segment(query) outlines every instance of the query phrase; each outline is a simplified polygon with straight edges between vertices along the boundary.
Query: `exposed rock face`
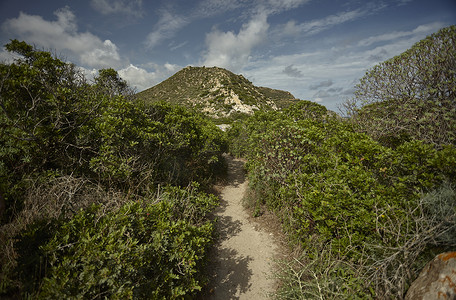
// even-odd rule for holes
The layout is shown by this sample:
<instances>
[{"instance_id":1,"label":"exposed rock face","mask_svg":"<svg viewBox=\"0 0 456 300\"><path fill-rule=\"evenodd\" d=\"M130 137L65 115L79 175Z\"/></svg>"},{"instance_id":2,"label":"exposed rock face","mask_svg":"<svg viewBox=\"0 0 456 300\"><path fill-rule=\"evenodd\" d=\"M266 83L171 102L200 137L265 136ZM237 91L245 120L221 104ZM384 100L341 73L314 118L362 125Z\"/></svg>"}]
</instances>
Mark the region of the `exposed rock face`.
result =
<instances>
[{"instance_id":1,"label":"exposed rock face","mask_svg":"<svg viewBox=\"0 0 456 300\"><path fill-rule=\"evenodd\" d=\"M214 118L223 118L238 113L249 115L260 109L275 110L279 108L277 103L290 103L298 101L291 93L262 87L256 87L251 82L241 75L237 75L225 69L214 67L209 68L203 67L186 67L175 74L166 80L148 89L137 94L137 98L141 99L147 102L152 102L161 100L186 106L202 112Z\"/></svg>"},{"instance_id":2,"label":"exposed rock face","mask_svg":"<svg viewBox=\"0 0 456 300\"><path fill-rule=\"evenodd\" d=\"M447 252L437 256L425 266L416 280L412 284L407 292L405 299L408 300L432 300L436 299L443 300L456 300L456 252Z\"/></svg>"}]
</instances>

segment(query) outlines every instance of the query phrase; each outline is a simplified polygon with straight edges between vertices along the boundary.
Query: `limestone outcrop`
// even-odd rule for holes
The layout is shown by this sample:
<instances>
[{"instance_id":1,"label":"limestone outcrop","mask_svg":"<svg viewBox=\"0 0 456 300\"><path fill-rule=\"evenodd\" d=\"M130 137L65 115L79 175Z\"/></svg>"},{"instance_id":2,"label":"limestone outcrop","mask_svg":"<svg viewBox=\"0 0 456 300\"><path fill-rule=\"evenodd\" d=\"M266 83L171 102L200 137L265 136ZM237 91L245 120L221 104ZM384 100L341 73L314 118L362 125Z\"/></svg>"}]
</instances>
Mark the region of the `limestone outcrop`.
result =
<instances>
[{"instance_id":1,"label":"limestone outcrop","mask_svg":"<svg viewBox=\"0 0 456 300\"><path fill-rule=\"evenodd\" d=\"M430 262L426 265L417 278L410 287L405 297L406 300L456 300L456 252L446 252L438 255Z\"/></svg>"}]
</instances>

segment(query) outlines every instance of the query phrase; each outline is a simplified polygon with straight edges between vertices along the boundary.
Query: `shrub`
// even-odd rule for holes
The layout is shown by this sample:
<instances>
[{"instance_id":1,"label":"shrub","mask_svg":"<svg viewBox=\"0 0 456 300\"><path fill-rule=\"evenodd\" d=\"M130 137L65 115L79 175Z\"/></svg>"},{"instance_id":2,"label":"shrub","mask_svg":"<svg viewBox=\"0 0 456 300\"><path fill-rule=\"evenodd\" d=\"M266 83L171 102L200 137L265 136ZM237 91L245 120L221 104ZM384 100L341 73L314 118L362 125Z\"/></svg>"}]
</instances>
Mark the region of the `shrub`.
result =
<instances>
[{"instance_id":1,"label":"shrub","mask_svg":"<svg viewBox=\"0 0 456 300\"><path fill-rule=\"evenodd\" d=\"M61 61L45 51L39 51L24 42L13 40L5 48L22 56L10 64L0 64L1 83L0 88L0 219L2 226L0 233L0 295L13 298L22 297L60 298L75 297L150 298L176 298L192 295L204 284L200 272L207 248L211 242L213 225L205 217L216 203L215 198L199 193L193 188L186 190L169 187L163 192L159 187L171 185L185 187L195 180L205 188L224 168L222 154L227 147L225 134L208 120L183 108L159 102L149 106L139 102L132 102L132 91L113 69L100 70L93 83L89 83L75 66Z\"/></svg>"},{"instance_id":2,"label":"shrub","mask_svg":"<svg viewBox=\"0 0 456 300\"><path fill-rule=\"evenodd\" d=\"M207 215L217 204L216 198L199 192L194 188L184 190L170 187L164 189L158 198L139 201L132 201L112 210L106 210L103 206L93 205L81 211L68 220L54 219L50 221L39 221L29 225L26 230L20 233L16 245L19 257L16 271L29 294L41 298L103 298L174 299L192 295L202 287L205 282L200 273L206 256L206 251L212 240L213 224L206 219Z\"/></svg>"},{"instance_id":3,"label":"shrub","mask_svg":"<svg viewBox=\"0 0 456 300\"><path fill-rule=\"evenodd\" d=\"M456 108L455 104L456 96L455 74L456 64L456 26L452 26L442 29L417 43L403 53L377 65L367 71L365 75L356 86L355 97L344 104L347 114L352 117L351 121L358 125L359 129L385 144L391 146L395 146L403 141L414 139L422 140L440 147L447 144L455 144L456 138Z\"/></svg>"},{"instance_id":4,"label":"shrub","mask_svg":"<svg viewBox=\"0 0 456 300\"><path fill-rule=\"evenodd\" d=\"M246 128L262 128L258 134L241 133L237 136L248 136L247 141L242 142L250 152L248 164L250 187L256 195L257 206L264 205L280 217L292 243L303 249L307 256L299 262L308 265L300 276L315 288L302 293L307 297L324 286L328 289L323 298L336 298L345 293L361 297L398 297L407 287L427 252L434 247L447 247L451 245L450 239L430 240L432 236L438 236L452 226L454 219L435 228L424 221L420 224L421 212L427 210L421 200L424 194L431 193L447 180L455 184L454 169L456 165L455 147L447 146L441 149L417 140L403 142L394 149L386 147L365 134L356 132L350 123L336 118L328 117L322 120L303 119L298 120L275 117L264 123L259 122ZM331 254L332 260L327 263L327 270L318 262L329 257L309 256L313 253ZM372 271L376 268L384 270L385 278ZM444 201L449 208L454 201L448 196ZM289 274L301 274L295 269L288 269ZM450 210L449 215L454 217L454 212ZM411 243L419 238L420 243ZM362 275L364 280L355 279ZM411 225L422 224L420 228Z\"/></svg>"},{"instance_id":5,"label":"shrub","mask_svg":"<svg viewBox=\"0 0 456 300\"><path fill-rule=\"evenodd\" d=\"M6 48L23 56L10 64L0 64L2 83L0 90L0 174L2 180L0 186L0 199L4 199L6 212L0 210L4 222L10 221L16 211L20 210L21 201L15 201L25 195L23 179L29 175L37 176L47 172L86 177L106 185L126 190L147 190L159 183L170 183L185 186L193 181L208 182L223 168L221 156L227 146L224 133L208 120L183 108L160 103L149 106L131 100L131 92L124 82L113 69L100 70L93 84L89 84L80 71L75 66L53 57L49 52L37 50L23 42L13 40Z\"/></svg>"}]
</instances>

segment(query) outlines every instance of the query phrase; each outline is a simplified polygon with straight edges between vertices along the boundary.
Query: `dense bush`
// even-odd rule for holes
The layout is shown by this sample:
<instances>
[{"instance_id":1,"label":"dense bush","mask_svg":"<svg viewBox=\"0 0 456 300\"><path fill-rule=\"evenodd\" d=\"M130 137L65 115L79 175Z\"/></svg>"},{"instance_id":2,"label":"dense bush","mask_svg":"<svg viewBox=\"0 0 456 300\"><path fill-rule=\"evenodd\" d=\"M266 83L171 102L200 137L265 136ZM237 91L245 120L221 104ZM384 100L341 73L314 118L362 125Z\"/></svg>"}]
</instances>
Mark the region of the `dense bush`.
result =
<instances>
[{"instance_id":1,"label":"dense bush","mask_svg":"<svg viewBox=\"0 0 456 300\"><path fill-rule=\"evenodd\" d=\"M112 210L106 210L103 206L93 205L81 211L68 220L56 219L35 221L19 234L15 246L20 257L16 271L28 294L38 298L97 298L174 299L191 295L202 288L201 268L205 258L206 251L212 240L213 223L207 221L206 216L218 203L216 197L203 194L192 187L185 190L174 188L168 188L155 198L129 202Z\"/></svg>"},{"instance_id":2,"label":"dense bush","mask_svg":"<svg viewBox=\"0 0 456 300\"><path fill-rule=\"evenodd\" d=\"M454 144L455 122L455 26L450 26L419 42L402 54L376 66L367 72L356 87L355 98L345 103L348 119L342 119L328 113L316 104L304 103L280 112L258 113L251 118L235 124L229 132L231 152L248 157L250 186L253 191L248 203L255 206L255 215L261 214L262 209L272 210L280 217L293 245L302 250L302 255L293 262L286 262L278 276L284 280L277 294L278 299L402 298L409 285L434 250L438 251L456 245L456 187L456 148Z\"/></svg>"},{"instance_id":3,"label":"dense bush","mask_svg":"<svg viewBox=\"0 0 456 300\"><path fill-rule=\"evenodd\" d=\"M356 86L355 97L344 104L347 113L362 132L366 132L374 138L389 146L395 146L403 140L419 139L439 146L447 144L455 144L456 136L456 26L455 25L442 29L417 43L405 52L371 68Z\"/></svg>"},{"instance_id":4,"label":"dense bush","mask_svg":"<svg viewBox=\"0 0 456 300\"><path fill-rule=\"evenodd\" d=\"M258 215L262 206L275 212L281 219L294 245L302 248L307 255L305 264L310 268L303 271L303 280L316 272L325 275L326 283L320 281L323 277L315 278L312 284L327 284L329 292L322 297L340 297L342 292L364 297L400 297L421 266L423 258L432 247L454 246L456 238L453 228L456 224L454 205L454 185L456 181L456 148L449 145L439 149L418 140L405 141L395 148L385 147L362 132L358 133L348 121L321 114L324 118L306 117L299 119L284 112L255 115L249 120L232 127L233 148L247 154L250 185L255 194L253 201ZM450 182L446 189L450 195L443 201L449 210L441 208L424 217L431 206L422 202L435 192L446 182ZM324 269L320 263L313 263L311 259L326 259L314 254L331 256L334 260L325 265L330 269Z\"/></svg>"},{"instance_id":5,"label":"dense bush","mask_svg":"<svg viewBox=\"0 0 456 300\"><path fill-rule=\"evenodd\" d=\"M0 175L2 182L0 188L10 216L19 193L23 176L50 171L60 174L70 174L89 177L107 184L113 184L126 189L141 189L162 182L186 185L190 182L213 176L221 166L221 154L224 150L225 144L223 133L207 120L182 108L160 103L149 106L130 101L125 83L112 70L102 70L91 86L74 66L51 56L49 52L39 51L22 42L12 41L6 48L23 56L10 65L0 64L2 78L0 109Z\"/></svg>"},{"instance_id":6,"label":"dense bush","mask_svg":"<svg viewBox=\"0 0 456 300\"><path fill-rule=\"evenodd\" d=\"M0 230L0 296L54 298L179 298L193 294L203 286L201 271L207 247L211 243L213 226L205 217L216 203L215 198L199 193L194 188L184 189L195 181L206 187L223 168L222 154L227 146L224 133L208 120L181 107L173 106L162 102L146 105L134 99L132 91L113 69L102 70L90 83L74 65L64 62L45 51L40 51L25 43L13 40L5 48L19 55L13 63L0 65L0 218L2 226ZM156 187L174 185L164 192Z\"/></svg>"},{"instance_id":7,"label":"dense bush","mask_svg":"<svg viewBox=\"0 0 456 300\"><path fill-rule=\"evenodd\" d=\"M326 120L329 116L327 109L323 106L306 100L299 100L294 104L283 110L279 114L274 111L258 111L251 117L240 119L232 123L227 135L230 141L229 146L229 152L239 157L242 156L246 157L251 153L251 149L260 145L264 132L274 124L274 126L279 126L284 123L292 121L295 122L306 119L321 120Z\"/></svg>"}]
</instances>

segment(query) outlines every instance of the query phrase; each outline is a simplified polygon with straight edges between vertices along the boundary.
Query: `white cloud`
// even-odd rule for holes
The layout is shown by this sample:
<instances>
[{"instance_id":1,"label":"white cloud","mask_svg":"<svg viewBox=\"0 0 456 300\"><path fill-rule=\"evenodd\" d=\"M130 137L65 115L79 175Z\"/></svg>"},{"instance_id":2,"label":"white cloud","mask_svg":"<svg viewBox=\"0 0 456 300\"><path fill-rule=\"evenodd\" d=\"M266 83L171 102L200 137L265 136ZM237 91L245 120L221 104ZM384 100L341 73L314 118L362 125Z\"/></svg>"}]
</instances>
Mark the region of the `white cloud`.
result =
<instances>
[{"instance_id":1,"label":"white cloud","mask_svg":"<svg viewBox=\"0 0 456 300\"><path fill-rule=\"evenodd\" d=\"M44 20L41 16L31 15L21 12L17 18L9 19L2 24L2 29L15 38L22 39L29 43L49 49L59 51L65 50L75 55L80 62L90 67L101 68L113 67L114 68L120 67L122 64L118 51L117 46L109 40L102 41L101 39L89 32L80 33L77 29L76 18L72 11L67 6L58 10L54 13L57 17L57 21L50 21Z\"/></svg>"},{"instance_id":2,"label":"white cloud","mask_svg":"<svg viewBox=\"0 0 456 300\"><path fill-rule=\"evenodd\" d=\"M386 42L396 40L402 38L407 38L421 36L429 34L435 32L439 29L443 27L443 23L437 22L419 26L411 31L397 31L391 32L384 34L370 37L362 40L358 42L358 46L369 46L376 43Z\"/></svg>"},{"instance_id":3,"label":"white cloud","mask_svg":"<svg viewBox=\"0 0 456 300\"><path fill-rule=\"evenodd\" d=\"M120 58L118 51L117 46L109 40L105 40L101 46L101 44L97 45L97 48L90 50L86 49L84 55L81 55L81 62L90 66L113 67L119 66Z\"/></svg>"},{"instance_id":4,"label":"white cloud","mask_svg":"<svg viewBox=\"0 0 456 300\"><path fill-rule=\"evenodd\" d=\"M14 60L20 58L20 56L16 54L12 53L2 49L0 49L0 63L3 63L8 64L13 63Z\"/></svg>"},{"instance_id":5,"label":"white cloud","mask_svg":"<svg viewBox=\"0 0 456 300\"><path fill-rule=\"evenodd\" d=\"M149 72L144 69L135 66L131 64L126 68L122 69L118 71L120 77L127 81L128 84L139 91L149 88L157 83L157 74L154 72Z\"/></svg>"},{"instance_id":6,"label":"white cloud","mask_svg":"<svg viewBox=\"0 0 456 300\"><path fill-rule=\"evenodd\" d=\"M249 64L245 74L256 84L290 91L296 98L307 99L320 102L332 110L337 110L337 104L353 96L354 86L365 73L369 69L374 65L401 53L407 50L415 43L444 26L438 22L414 27L416 28L409 31L404 31L400 34L385 32L376 43L359 42L355 41L351 43L341 43L337 37L325 39L325 47L316 47L315 52L306 52L259 59ZM290 66L302 72L302 77L291 79L282 72L284 66ZM359 46L364 43L368 46Z\"/></svg>"},{"instance_id":7,"label":"white cloud","mask_svg":"<svg viewBox=\"0 0 456 300\"><path fill-rule=\"evenodd\" d=\"M284 36L295 36L306 35L310 36L331 28L340 24L353 21L367 15L368 13L367 11L359 9L355 10L347 11L321 18L298 24L295 20L291 20L286 23L279 26L274 30L274 36L281 38Z\"/></svg>"},{"instance_id":8,"label":"white cloud","mask_svg":"<svg viewBox=\"0 0 456 300\"><path fill-rule=\"evenodd\" d=\"M266 16L277 13L296 8L305 3L311 0L258 0L254 1L238 0L202 0L190 10L184 14L174 13L171 4L164 8L160 9L158 15L160 16L158 21L151 32L147 36L145 43L149 48L154 48L164 41L173 38L179 31L190 23L198 20L208 18L226 13L237 9L242 11L240 19L261 16ZM96 0L99 1L107 1L105 0Z\"/></svg>"},{"instance_id":9,"label":"white cloud","mask_svg":"<svg viewBox=\"0 0 456 300\"><path fill-rule=\"evenodd\" d=\"M294 24L288 24L288 30L292 32L294 31L309 35L318 33L322 31L332 27L346 22L353 21L367 14L367 12L359 9L355 10L343 12L333 15L328 16L324 18L311 21L300 24L294 26L299 26L296 28L291 27Z\"/></svg>"},{"instance_id":10,"label":"white cloud","mask_svg":"<svg viewBox=\"0 0 456 300\"><path fill-rule=\"evenodd\" d=\"M285 24L281 26L278 27L280 27L278 31L280 33L283 35L288 36L293 36L297 35L301 32L301 28L296 24L296 21L292 20L290 20Z\"/></svg>"},{"instance_id":11,"label":"white cloud","mask_svg":"<svg viewBox=\"0 0 456 300\"><path fill-rule=\"evenodd\" d=\"M91 69L82 67L81 66L77 66L78 69L83 73L85 77L89 82L94 80L93 79L98 75L98 70L94 68Z\"/></svg>"},{"instance_id":12,"label":"white cloud","mask_svg":"<svg viewBox=\"0 0 456 300\"><path fill-rule=\"evenodd\" d=\"M280 12L288 10L297 8L302 5L310 1L311 0L267 0L266 6L267 6L270 11L270 13L280 13ZM262 2L264 1L260 1L260 3Z\"/></svg>"},{"instance_id":13,"label":"white cloud","mask_svg":"<svg viewBox=\"0 0 456 300\"><path fill-rule=\"evenodd\" d=\"M162 66L151 64L156 71L150 72L143 68L135 66L131 64L129 66L118 71L119 75L125 80L127 81L129 85L139 91L147 89L155 85L166 78L167 78L179 70L182 67L172 64L167 63Z\"/></svg>"},{"instance_id":14,"label":"white cloud","mask_svg":"<svg viewBox=\"0 0 456 300\"><path fill-rule=\"evenodd\" d=\"M177 44L173 42L172 42L168 45L170 50L173 51L174 51L183 47L189 43L188 39L187 41L185 41L179 44Z\"/></svg>"},{"instance_id":15,"label":"white cloud","mask_svg":"<svg viewBox=\"0 0 456 300\"><path fill-rule=\"evenodd\" d=\"M274 30L274 35L280 38L284 36L310 36L321 32L342 24L354 21L367 16L375 14L389 6L381 2L377 3L371 2L360 4L357 9L344 11L318 19L311 20L303 23L298 23L294 20L290 20L286 23L277 26ZM308 1L290 0L288 1L284 0L280 2L290 2L291 6L295 1L297 6L299 1L301 5Z\"/></svg>"},{"instance_id":16,"label":"white cloud","mask_svg":"<svg viewBox=\"0 0 456 300\"><path fill-rule=\"evenodd\" d=\"M142 6L142 0L91 0L90 5L97 11L104 15L117 14L122 14L131 16L136 17L143 17L144 13Z\"/></svg>"},{"instance_id":17,"label":"white cloud","mask_svg":"<svg viewBox=\"0 0 456 300\"><path fill-rule=\"evenodd\" d=\"M145 43L147 47L154 48L164 41L172 38L183 28L193 21L210 17L224 13L246 5L243 0L202 0L192 10L188 11L184 15L174 12L171 5L158 10L159 18L153 29L146 38ZM184 44L180 44L177 46L171 46L171 50L175 50Z\"/></svg>"},{"instance_id":18,"label":"white cloud","mask_svg":"<svg viewBox=\"0 0 456 300\"><path fill-rule=\"evenodd\" d=\"M222 32L214 28L206 37L206 42L208 49L204 56L204 60L203 65L212 66L217 66L230 69L234 72L237 72L248 62L250 54L253 48L261 44L267 37L267 31L269 26L267 22L267 16L263 14L255 16L249 23L243 25L238 35L231 31L227 32Z\"/></svg>"},{"instance_id":19,"label":"white cloud","mask_svg":"<svg viewBox=\"0 0 456 300\"><path fill-rule=\"evenodd\" d=\"M174 73L178 71L178 70L182 68L181 67L177 65L168 63L165 63L164 66L165 70L169 73Z\"/></svg>"},{"instance_id":20,"label":"white cloud","mask_svg":"<svg viewBox=\"0 0 456 300\"><path fill-rule=\"evenodd\" d=\"M147 36L146 40L146 44L149 48L153 48L159 45L163 41L167 39L172 38L178 31L190 22L184 17L170 13L168 10L162 10L160 14L160 18L155 26L154 30Z\"/></svg>"}]
</instances>

